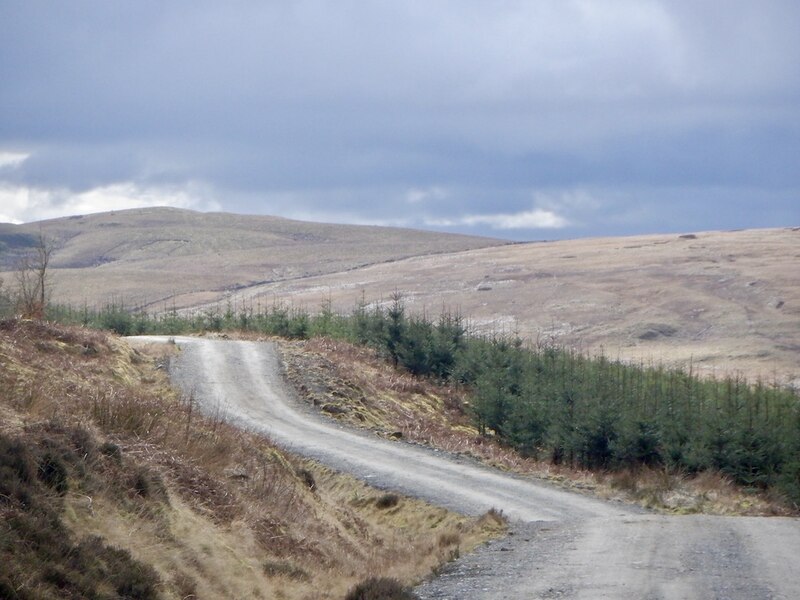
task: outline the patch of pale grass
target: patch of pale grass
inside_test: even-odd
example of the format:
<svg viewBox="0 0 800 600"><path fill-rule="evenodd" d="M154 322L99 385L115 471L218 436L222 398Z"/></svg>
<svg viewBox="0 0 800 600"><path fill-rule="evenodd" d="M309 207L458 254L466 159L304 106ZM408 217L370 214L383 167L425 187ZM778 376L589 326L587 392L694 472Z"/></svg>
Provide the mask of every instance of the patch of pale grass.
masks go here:
<svg viewBox="0 0 800 600"><path fill-rule="evenodd" d="M750 492L736 485L727 477L717 472L709 471L689 475L663 468L650 468L642 467L637 469L626 469L614 472L597 474L595 491L599 496L634 502L648 508L678 514L691 514L698 513L722 515L737 515L758 516L787 515L791 512L777 499L773 499L762 493Z"/></svg>
<svg viewBox="0 0 800 600"><path fill-rule="evenodd" d="M67 525L79 535L98 535L114 546L125 548L137 559L154 567L164 582L171 582L172 593L168 597L177 597L179 591L191 589L204 592L202 596L272 598L276 589L263 574L259 560L268 555L255 543L252 533L239 522L227 527L221 527L183 502L177 496L171 496L167 531L163 523L141 518L119 510L118 506L107 500L96 498L90 512L84 499L78 497L72 498Z"/></svg>
<svg viewBox="0 0 800 600"><path fill-rule="evenodd" d="M478 519L468 518L440 508L434 508L419 500L399 496L396 505L393 500L387 508L381 500L395 494L377 491L350 477L338 475L325 468L318 468L315 477L320 487L330 492L326 502L333 502L339 515L338 533L346 542L347 554L333 570L331 576L341 578L336 592L342 597L352 585L353 565L363 561L369 573L394 578L406 583L414 583L438 567L454 558L456 554L470 551L481 543L504 534L507 525L491 517ZM357 532L372 529L382 532L376 537L366 539Z"/></svg>

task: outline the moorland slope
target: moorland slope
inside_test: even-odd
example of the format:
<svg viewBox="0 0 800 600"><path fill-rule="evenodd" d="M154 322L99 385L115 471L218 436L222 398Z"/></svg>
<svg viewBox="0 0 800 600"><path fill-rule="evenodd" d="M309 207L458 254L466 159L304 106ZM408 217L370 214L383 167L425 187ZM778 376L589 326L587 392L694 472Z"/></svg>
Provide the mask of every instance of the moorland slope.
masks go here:
<svg viewBox="0 0 800 600"><path fill-rule="evenodd" d="M294 279L345 271L362 266L415 256L462 251L506 243L495 239L382 227L310 223L274 217L197 212L170 208L146 208L70 217L18 225L0 224L0 270L13 270L15 256L35 244L40 232L55 244L52 262L54 300L81 305L101 305L112 300L123 301L128 305L161 309L165 304L179 308L224 299L232 290L287 279Z"/></svg>
<svg viewBox="0 0 800 600"><path fill-rule="evenodd" d="M337 273L260 285L238 291L230 298L238 303L280 301L313 308L329 300L335 309L349 311L360 300L389 302L395 290L401 292L407 310L436 315L444 307L461 312L478 332L516 333L534 343L550 342L623 360L694 368L695 372L719 375L741 373L750 378L800 383L800 228L590 239L506 245L435 256L422 256Z"/></svg>
<svg viewBox="0 0 800 600"><path fill-rule="evenodd" d="M401 229L307 223L272 217L198 213L184 210L152 208L67 218L23 225L0 225L0 266L10 269L15 255L32 243L40 231L57 243L52 262L54 301L99 307L111 300L156 311L168 308L208 310L212 307L271 306L277 302L314 310L324 304L349 313L358 302L387 303L395 292L402 293L407 310L436 315L444 308L460 312L478 332L516 333L533 343L549 342L629 361L687 367L704 374L742 373L750 379L800 383L800 228L706 232L511 244L498 240Z"/></svg>

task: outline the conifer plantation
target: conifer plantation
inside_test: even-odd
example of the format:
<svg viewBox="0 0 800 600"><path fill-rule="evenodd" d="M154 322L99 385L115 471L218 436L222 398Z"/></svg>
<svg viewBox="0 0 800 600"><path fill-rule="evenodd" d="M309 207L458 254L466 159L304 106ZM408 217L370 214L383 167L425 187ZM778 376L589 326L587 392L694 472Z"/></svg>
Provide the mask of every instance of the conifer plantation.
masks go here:
<svg viewBox="0 0 800 600"><path fill-rule="evenodd" d="M589 356L551 344L528 344L512 335L474 336L461 316L444 312L437 319L407 313L399 294L388 303L356 306L350 314L338 314L325 307L316 314L283 305L231 307L188 313L167 309L155 315L113 304L97 310L52 306L50 318L114 331L120 334L176 334L210 331L243 331L299 339L323 335L370 346L399 368L418 376L468 388L471 397L469 409L477 429L528 456L585 469L614 470L656 465L686 473L715 469L745 487L776 492L800 506L800 398L795 390L761 381L749 382L740 377L701 378L691 369L624 363L601 356Z"/></svg>

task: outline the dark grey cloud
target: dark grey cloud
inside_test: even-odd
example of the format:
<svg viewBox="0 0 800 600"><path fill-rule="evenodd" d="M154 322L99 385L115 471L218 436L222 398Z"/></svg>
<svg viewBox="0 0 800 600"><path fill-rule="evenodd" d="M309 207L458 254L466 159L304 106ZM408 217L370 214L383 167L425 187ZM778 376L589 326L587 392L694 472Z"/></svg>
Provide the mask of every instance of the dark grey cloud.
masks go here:
<svg viewBox="0 0 800 600"><path fill-rule="evenodd" d="M36 1L0 3L0 153L25 153L25 161L0 166L1 217L24 219L57 213L56 196L70 209L70 193L94 199L85 206L103 208L103 190L137 190L136 204L144 197L191 204L191 193L203 190L196 206L337 220L396 223L524 238L645 231L781 225L800 222L800 5L792 1L547 1L397 3L296 1L214 3L196 1L117 3L89 1L54 4ZM683 220L670 207L677 197L689 199ZM25 203L24 190L35 190L38 209ZM519 229L502 229L517 218Z"/></svg>

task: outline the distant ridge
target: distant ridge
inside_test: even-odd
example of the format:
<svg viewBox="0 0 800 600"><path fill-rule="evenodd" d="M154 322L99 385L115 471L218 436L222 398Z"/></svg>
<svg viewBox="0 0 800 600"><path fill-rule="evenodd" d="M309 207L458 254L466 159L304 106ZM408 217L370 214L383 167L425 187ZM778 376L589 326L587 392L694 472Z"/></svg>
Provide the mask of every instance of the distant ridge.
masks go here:
<svg viewBox="0 0 800 600"><path fill-rule="evenodd" d="M314 223L269 216L243 215L227 213L202 213L189 210L163 207L125 210L67 217L17 225L0 223L0 269L11 270L16 254L34 244L40 231L57 244L52 262L56 297L65 302L99 304L115 298L137 305L168 300L181 306L220 299L226 291L254 284L345 271L365 265L417 256L455 252L504 244L508 242L489 238L387 227Z"/></svg>

